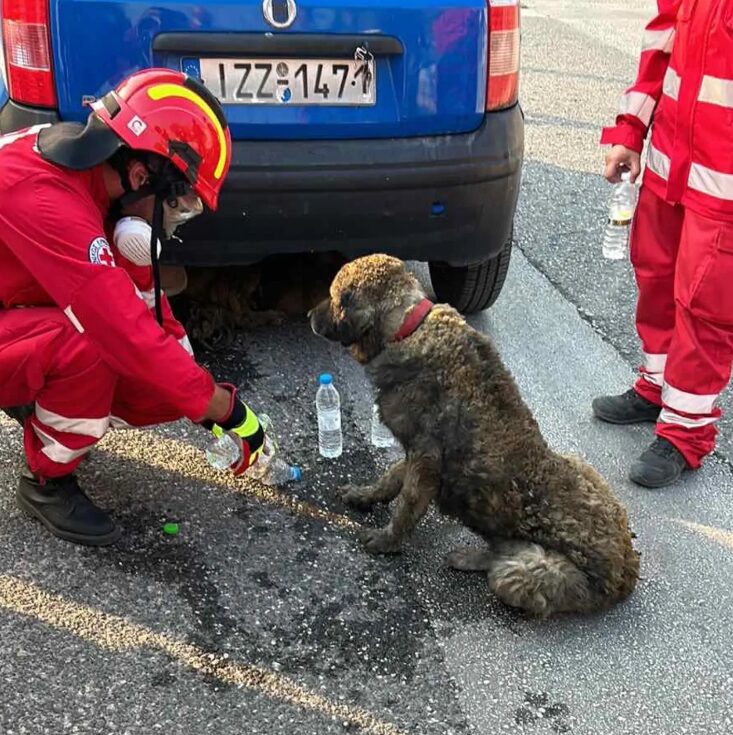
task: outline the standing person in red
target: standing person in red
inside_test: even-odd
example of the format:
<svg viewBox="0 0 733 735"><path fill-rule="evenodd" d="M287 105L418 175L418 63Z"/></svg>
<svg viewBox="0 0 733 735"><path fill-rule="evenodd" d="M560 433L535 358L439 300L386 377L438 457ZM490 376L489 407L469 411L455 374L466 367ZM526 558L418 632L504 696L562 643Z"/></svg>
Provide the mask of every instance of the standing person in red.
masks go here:
<svg viewBox="0 0 733 735"><path fill-rule="evenodd" d="M616 424L656 421L656 440L631 467L630 478L644 487L662 487L677 481L683 471L698 468L704 457L714 450L717 431L715 425L721 414L715 403L730 379L733 350L733 0L658 0L658 13L645 30L638 80L624 95L615 127L603 130L602 143L613 145L606 159L605 177L617 183L622 169L629 169L634 179L640 172L640 155L648 128L652 127L646 168L631 237L631 257L639 290L636 324L645 355L635 387L623 395L597 398L592 407L598 418Z"/></svg>
<svg viewBox="0 0 733 735"><path fill-rule="evenodd" d="M25 452L28 468L20 480L17 496L19 506L60 538L98 546L114 542L120 535L111 518L93 504L80 488L73 473L85 455L116 419L136 427L187 417L212 429L215 424L233 432L242 442L242 459L233 470L242 473L258 458L265 437L255 414L237 398L234 386L220 385L191 356L184 333L157 286L148 294L139 287L156 281L158 236L202 211L204 204L214 211L231 158L231 140L219 102L198 82L170 70L154 69L136 73L94 105L86 126L70 123L38 127L0 138L0 405L18 418L22 406L32 405L31 415L23 416ZM150 258L146 261L127 233L113 223L129 212L150 236ZM109 244L106 232L113 230L117 241Z"/></svg>

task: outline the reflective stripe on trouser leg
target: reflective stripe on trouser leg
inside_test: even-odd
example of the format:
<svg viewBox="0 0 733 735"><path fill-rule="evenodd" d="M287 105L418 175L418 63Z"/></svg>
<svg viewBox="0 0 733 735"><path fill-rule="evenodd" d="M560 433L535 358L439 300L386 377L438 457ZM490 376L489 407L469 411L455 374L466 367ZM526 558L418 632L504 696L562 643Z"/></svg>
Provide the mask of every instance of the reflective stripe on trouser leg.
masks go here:
<svg viewBox="0 0 733 735"><path fill-rule="evenodd" d="M663 409L657 428L657 434L669 440L680 450L691 467L698 467L702 459L714 449L717 435L716 422L722 413L715 403L720 393L729 382L733 357L733 294L730 285L733 280L733 225L715 221L688 211L685 216L677 267L676 297L678 301L674 332L665 369L665 385L663 389Z"/></svg>
<svg viewBox="0 0 733 735"><path fill-rule="evenodd" d="M667 358L667 354L652 354L644 353L644 359L643 364L639 367L640 381L644 381L646 384L644 388L653 392L657 403L659 402L659 392L664 384L664 374Z"/></svg>
<svg viewBox="0 0 733 735"><path fill-rule="evenodd" d="M678 309L675 331L671 345L665 372L665 385L662 391L663 407L656 433L672 442L682 453L690 466L698 467L705 456L715 448L717 434L716 421L721 417L721 410L714 405L719 393L727 384L730 373L730 363L733 353L730 349L726 350L728 356L719 361L723 347L730 336L716 327L696 318L687 308L680 305Z"/></svg>
<svg viewBox="0 0 733 735"><path fill-rule="evenodd" d="M66 435L62 433L38 424L37 419L31 419L32 434L27 431L25 440L34 435L40 444L40 452L50 461L59 465L76 465L96 442L97 438L70 435ZM31 445L31 450L35 452L37 448ZM70 466L67 471L71 471Z"/></svg>
<svg viewBox="0 0 733 735"><path fill-rule="evenodd" d="M32 472L46 478L58 477L74 471L86 453L107 432L112 398L117 379L88 338L69 325L68 329L58 341L49 370L45 375L45 383L35 398L35 412L26 426L24 442L28 464Z"/></svg>
<svg viewBox="0 0 733 735"><path fill-rule="evenodd" d="M26 422L24 442L28 464L31 470L42 477L51 478L67 474L77 466L83 455L105 431L116 378L87 337L79 332L63 312L56 307L36 307L31 309L16 309L0 310L0 406L14 406L36 403L36 413Z"/></svg>
<svg viewBox="0 0 733 735"><path fill-rule="evenodd" d="M26 435L26 442L35 436L41 453L48 460L58 465L75 466L98 440L103 437L109 427L109 417L96 418L79 418L67 417L45 408L37 400L34 415L30 420L31 435L30 429ZM33 443L29 447L33 452Z"/></svg>
<svg viewBox="0 0 733 735"><path fill-rule="evenodd" d="M668 204L646 188L642 186L631 232L631 258L639 291L636 313L636 325L645 355L644 365L640 369L640 376L635 385L635 390L646 399L656 404L661 404L661 390L663 379L665 358L671 340L675 322L674 284L675 266L681 234L684 214L682 209Z"/></svg>

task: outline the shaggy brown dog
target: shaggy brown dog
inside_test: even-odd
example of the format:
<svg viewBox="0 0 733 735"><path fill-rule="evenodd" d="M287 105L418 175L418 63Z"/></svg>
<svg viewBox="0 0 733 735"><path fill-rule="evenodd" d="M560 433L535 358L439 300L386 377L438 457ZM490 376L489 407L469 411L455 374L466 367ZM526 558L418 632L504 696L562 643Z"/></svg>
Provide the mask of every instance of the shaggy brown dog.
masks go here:
<svg viewBox="0 0 733 735"><path fill-rule="evenodd" d="M487 570L491 590L506 603L544 617L556 612L593 612L628 597L638 582L639 558L633 547L626 511L597 472L579 459L560 456L549 449L531 413L490 340L467 324L452 307L428 303L418 282L396 258L378 255L359 259L343 267L331 285L330 297L310 313L314 333L347 346L375 384L381 417L403 446L406 458L391 468L374 486L344 488L344 501L362 508L398 499L388 526L367 531L362 538L368 551L376 553L396 552L435 499L442 512L456 518L488 541L488 550L459 549L448 556L448 563L461 570Z"/></svg>

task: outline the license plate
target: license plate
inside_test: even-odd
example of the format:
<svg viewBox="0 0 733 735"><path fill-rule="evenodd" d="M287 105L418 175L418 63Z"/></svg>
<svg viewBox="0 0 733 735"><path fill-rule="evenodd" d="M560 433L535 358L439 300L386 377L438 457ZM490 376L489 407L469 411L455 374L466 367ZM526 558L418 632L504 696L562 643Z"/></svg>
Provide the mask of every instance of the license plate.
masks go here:
<svg viewBox="0 0 733 735"><path fill-rule="evenodd" d="M199 60L201 80L223 104L317 105L328 106L364 106L375 105L376 99L375 60L321 59L233 59L203 58Z"/></svg>

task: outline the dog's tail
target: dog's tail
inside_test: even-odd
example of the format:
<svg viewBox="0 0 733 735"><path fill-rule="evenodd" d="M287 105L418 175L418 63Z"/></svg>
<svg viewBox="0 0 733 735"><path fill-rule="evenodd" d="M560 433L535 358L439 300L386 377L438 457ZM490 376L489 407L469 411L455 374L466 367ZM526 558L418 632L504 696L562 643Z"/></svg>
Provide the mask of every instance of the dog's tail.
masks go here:
<svg viewBox="0 0 733 735"><path fill-rule="evenodd" d="M591 590L587 576L564 555L558 552L546 549L535 543L520 541L507 541L500 544L490 565L488 576L491 590L506 604L523 609L537 616L546 617L557 612L588 613L603 606L602 601Z"/></svg>

